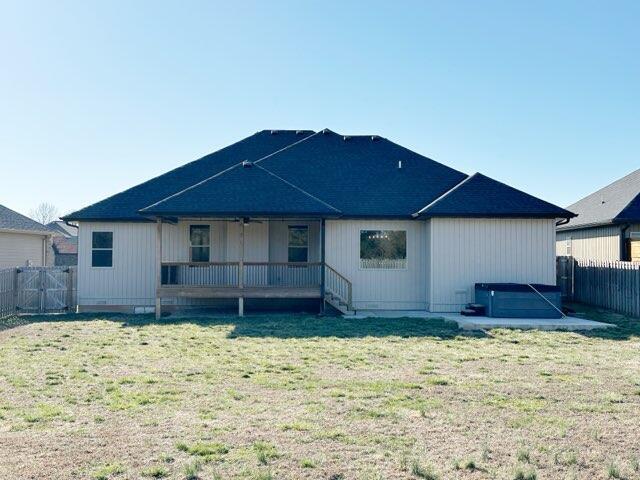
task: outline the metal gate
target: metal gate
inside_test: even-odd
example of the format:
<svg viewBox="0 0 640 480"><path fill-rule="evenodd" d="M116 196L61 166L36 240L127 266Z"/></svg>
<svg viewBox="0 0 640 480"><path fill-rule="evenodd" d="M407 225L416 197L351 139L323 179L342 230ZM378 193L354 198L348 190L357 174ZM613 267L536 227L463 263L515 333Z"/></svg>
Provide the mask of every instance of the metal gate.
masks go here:
<svg viewBox="0 0 640 480"><path fill-rule="evenodd" d="M21 267L16 270L17 278L17 303L16 308L19 313L51 313L71 311L75 308L75 294L73 269L68 267Z"/></svg>

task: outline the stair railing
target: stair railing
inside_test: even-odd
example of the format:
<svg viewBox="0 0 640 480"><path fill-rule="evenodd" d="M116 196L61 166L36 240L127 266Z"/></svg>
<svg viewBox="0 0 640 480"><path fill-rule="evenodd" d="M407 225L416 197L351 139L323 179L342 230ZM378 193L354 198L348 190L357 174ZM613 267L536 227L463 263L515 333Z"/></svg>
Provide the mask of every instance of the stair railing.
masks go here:
<svg viewBox="0 0 640 480"><path fill-rule="evenodd" d="M345 305L348 310L353 310L352 305L352 283L346 278L329 265L325 263L325 292L338 299L339 302Z"/></svg>

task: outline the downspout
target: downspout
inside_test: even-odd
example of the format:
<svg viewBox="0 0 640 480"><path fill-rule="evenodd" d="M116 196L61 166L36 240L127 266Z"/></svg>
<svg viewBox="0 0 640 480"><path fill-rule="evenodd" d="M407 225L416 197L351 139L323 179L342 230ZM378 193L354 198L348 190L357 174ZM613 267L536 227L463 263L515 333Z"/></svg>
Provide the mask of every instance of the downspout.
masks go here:
<svg viewBox="0 0 640 480"><path fill-rule="evenodd" d="M626 232L631 225L628 223L621 225L620 230L620 253L619 258L622 262L627 260L626 244L626 240L625 236Z"/></svg>

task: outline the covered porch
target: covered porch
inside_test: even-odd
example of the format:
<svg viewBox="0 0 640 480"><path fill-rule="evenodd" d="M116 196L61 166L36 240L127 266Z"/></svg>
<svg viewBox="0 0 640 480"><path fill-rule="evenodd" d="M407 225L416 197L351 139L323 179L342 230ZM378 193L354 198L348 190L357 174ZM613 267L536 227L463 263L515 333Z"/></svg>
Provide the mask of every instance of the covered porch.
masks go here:
<svg viewBox="0 0 640 480"><path fill-rule="evenodd" d="M245 299L317 299L319 312L324 312L326 298L344 306L350 305L352 287L349 281L325 263L325 220L321 218L302 218L246 217L231 218L184 217L172 219L156 218L156 291L155 312L158 319L166 302L187 302L208 299L237 299L238 315L244 315Z"/></svg>

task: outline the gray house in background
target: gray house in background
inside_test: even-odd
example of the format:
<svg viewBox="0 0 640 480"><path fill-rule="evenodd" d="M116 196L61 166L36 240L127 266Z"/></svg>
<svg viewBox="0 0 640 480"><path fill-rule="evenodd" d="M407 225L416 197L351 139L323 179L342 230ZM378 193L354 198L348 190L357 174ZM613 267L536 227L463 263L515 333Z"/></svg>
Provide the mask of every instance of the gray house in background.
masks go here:
<svg viewBox="0 0 640 480"><path fill-rule="evenodd" d="M44 266L52 263L52 256L50 246L50 238L52 233L46 226L0 204L0 268L7 268L21 266Z"/></svg>
<svg viewBox="0 0 640 480"><path fill-rule="evenodd" d="M578 260L633 261L640 261L640 168L622 178L580 200L566 208L579 215L567 223L557 227L556 242L556 251L558 256L571 256Z"/></svg>

